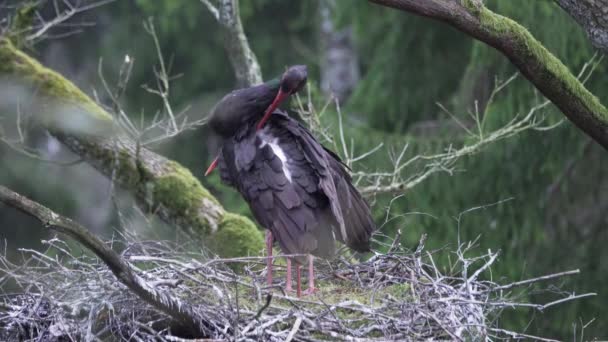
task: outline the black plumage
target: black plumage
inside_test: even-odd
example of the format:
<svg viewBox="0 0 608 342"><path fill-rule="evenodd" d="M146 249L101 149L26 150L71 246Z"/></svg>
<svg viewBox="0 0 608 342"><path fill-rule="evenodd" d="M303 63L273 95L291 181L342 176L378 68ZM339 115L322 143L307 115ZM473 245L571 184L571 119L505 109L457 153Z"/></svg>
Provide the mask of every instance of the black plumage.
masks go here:
<svg viewBox="0 0 608 342"><path fill-rule="evenodd" d="M282 77L257 86L236 90L225 96L213 109L209 123L212 130L221 137L221 146L218 156L207 169L206 176L218 166L223 182L237 189L248 203L257 221L268 230L266 238L267 258L267 283L272 287L272 245L276 240L284 253L302 255L294 259L302 265L308 256L308 269L309 287L307 293L315 292L313 255L329 258L334 254L335 240L341 241L356 251L362 252L369 251L371 235L375 228L368 205L352 184L348 171L337 155L323 147L306 128L283 112L275 111L278 105L288 97L303 88L307 79L307 67L301 65L289 67ZM288 257L286 291L291 290L291 263ZM300 266L297 270L297 294L301 294Z"/></svg>
<svg viewBox="0 0 608 342"><path fill-rule="evenodd" d="M334 240L339 240L358 252L369 251L369 240L375 228L368 205L351 183L351 177L337 155L324 148L304 126L284 113L276 110L261 130L250 124L241 125L232 136L224 140L218 159L221 178L227 184L236 188L248 203L257 221L271 231L285 254L311 254L327 258L334 254ZM295 260L303 264L304 256Z"/></svg>

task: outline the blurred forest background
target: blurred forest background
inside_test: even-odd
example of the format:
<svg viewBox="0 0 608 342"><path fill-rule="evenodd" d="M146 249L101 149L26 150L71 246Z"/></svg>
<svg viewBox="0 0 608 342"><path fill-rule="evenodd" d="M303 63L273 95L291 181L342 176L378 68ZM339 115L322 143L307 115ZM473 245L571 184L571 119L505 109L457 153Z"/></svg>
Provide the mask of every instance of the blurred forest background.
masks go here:
<svg viewBox="0 0 608 342"><path fill-rule="evenodd" d="M540 314L522 314L523 308L504 314L502 324L541 335L569 339L582 324L596 319L585 331L585 337L608 338L608 248L608 159L604 150L567 120L549 131L531 130L493 144L478 154L460 159L451 173L437 173L405 194L382 194L372 198L376 221L384 222L388 204L395 217L380 228L389 237L401 228L403 245L414 247L422 233L429 233L427 248L453 247L458 241L476 240L481 249L502 250L501 261L494 265L493 275L513 280L580 267L582 275L567 279L566 286L579 292L598 292L598 297L571 302ZM383 141L387 149L400 150L409 143L408 154L439 152L451 144L458 146L468 138L451 117L437 106L439 102L463 123L470 119L469 112L485 107L497 80L506 80L517 71L506 58L489 47L441 23L359 1L325 1L241 0L240 11L247 36L267 79L280 75L287 65L308 64L313 102L321 109L327 102L331 80L341 80L331 86L339 99L348 139L353 139L356 152L364 153ZM145 0L124 0L110 3L80 16L77 21L95 23L77 35L46 40L25 50L106 104L98 66L111 84L126 55L135 60L132 78L123 103L129 114L150 118L162 103L139 86L156 82L151 68L158 61L152 37L144 30L143 22L153 17L163 53L171 63L171 75L179 75L171 87L173 105L195 119L204 117L216 101L235 87L234 74L223 46L219 24L199 1ZM109 181L85 163L68 167L31 160L0 144L0 182L78 221L98 233L110 238L118 225L117 211L110 198ZM486 6L521 23L576 74L596 53L578 25L552 1L488 0ZM214 145L204 126L159 145L154 149L188 167L221 201L228 210L249 215L247 206L235 192L220 184L219 176L201 177L212 156ZM541 95L521 76L504 88L486 111L488 127L498 127L535 106ZM0 237L7 242L9 254L18 247L35 248L48 236L34 222L0 206ZM42 133L28 137L51 159L66 161L77 159L46 134ZM608 79L603 61L585 85L604 102L608 102ZM390 169L392 162L384 150L354 165L357 172ZM127 228L150 238L172 238L175 230L157 223L158 231L151 232L133 219ZM329 104L323 115L323 124L335 130L336 106ZM565 116L550 105L542 113L548 123L558 123ZM467 214L458 224L455 218L469 208L498 202L502 203ZM119 202L130 208L126 194Z"/></svg>

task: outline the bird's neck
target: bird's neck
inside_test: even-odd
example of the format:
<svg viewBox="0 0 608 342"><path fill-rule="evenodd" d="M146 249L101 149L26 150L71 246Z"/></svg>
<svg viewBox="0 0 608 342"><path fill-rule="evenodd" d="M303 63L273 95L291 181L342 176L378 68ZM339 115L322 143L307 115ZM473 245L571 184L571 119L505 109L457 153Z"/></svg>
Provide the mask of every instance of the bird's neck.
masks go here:
<svg viewBox="0 0 608 342"><path fill-rule="evenodd" d="M275 98L280 88L280 79L276 78L255 87L259 89L254 90L251 94L255 97L255 103L257 104L257 108L254 111L256 116L260 116L263 115L264 111L268 108Z"/></svg>
<svg viewBox="0 0 608 342"><path fill-rule="evenodd" d="M270 101L272 101L278 92L280 88L280 78L276 78L271 80L264 83L263 86L265 86L268 90L267 89L267 94L271 97Z"/></svg>

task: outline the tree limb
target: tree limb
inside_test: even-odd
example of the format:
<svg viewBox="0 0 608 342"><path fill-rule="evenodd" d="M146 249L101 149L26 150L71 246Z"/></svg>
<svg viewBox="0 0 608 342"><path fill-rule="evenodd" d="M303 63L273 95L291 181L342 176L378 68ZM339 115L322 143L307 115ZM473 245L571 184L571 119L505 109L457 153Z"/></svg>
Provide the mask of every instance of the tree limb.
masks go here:
<svg viewBox="0 0 608 342"><path fill-rule="evenodd" d="M202 3L218 21L223 28L225 47L235 74L238 87L248 87L263 82L261 70L255 54L251 49L243 28L239 12L239 7L238 0L219 0L218 6L214 6L209 0L201 0Z"/></svg>
<svg viewBox="0 0 608 342"><path fill-rule="evenodd" d="M171 224L179 226L192 236L197 238L214 233L227 224L235 224L248 232L260 249L264 246L261 234L249 219L236 215L228 215L219 203L188 170L179 164L140 146L137 142L116 131L117 126L112 116L68 80L57 73L45 67L13 46L10 41L0 38L0 80L12 85L21 84L28 88L35 103L30 110L35 113L39 123L49 130L51 134L106 176L115 180L123 188L133 194L138 205ZM83 134L82 127L90 127ZM7 106L6 102L0 105Z"/></svg>
<svg viewBox="0 0 608 342"><path fill-rule="evenodd" d="M551 53L522 26L514 21L491 11L484 6L481 0L430 0L423 1L415 0L368 0L374 3L442 21L447 23L469 35L495 48L504 54L521 72L524 76L552 102L577 126L601 145L608 150L608 111L593 94L584 87L560 60Z"/></svg>
<svg viewBox="0 0 608 342"><path fill-rule="evenodd" d="M104 262L120 282L145 302L153 306L184 325L199 336L210 336L210 329L204 325L202 318L197 315L188 303L184 303L165 292L158 291L135 273L129 264L101 240L86 229L74 221L58 214L38 203L31 200L0 185L0 202L17 209L26 214L39 220L44 227L66 235L74 239L91 251Z"/></svg>
<svg viewBox="0 0 608 342"><path fill-rule="evenodd" d="M596 0L592 1L584 0L555 0L569 15L573 17L578 24L583 28L592 44L599 49L608 54L608 0Z"/></svg>

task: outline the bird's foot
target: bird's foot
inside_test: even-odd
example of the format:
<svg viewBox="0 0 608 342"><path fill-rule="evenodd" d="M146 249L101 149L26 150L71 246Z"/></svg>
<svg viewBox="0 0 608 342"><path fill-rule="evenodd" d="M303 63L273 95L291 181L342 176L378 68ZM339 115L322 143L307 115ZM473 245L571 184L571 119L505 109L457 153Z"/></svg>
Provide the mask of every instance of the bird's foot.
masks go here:
<svg viewBox="0 0 608 342"><path fill-rule="evenodd" d="M320 291L318 288L314 287L309 287L309 288L303 291L302 294L305 296L312 295Z"/></svg>

